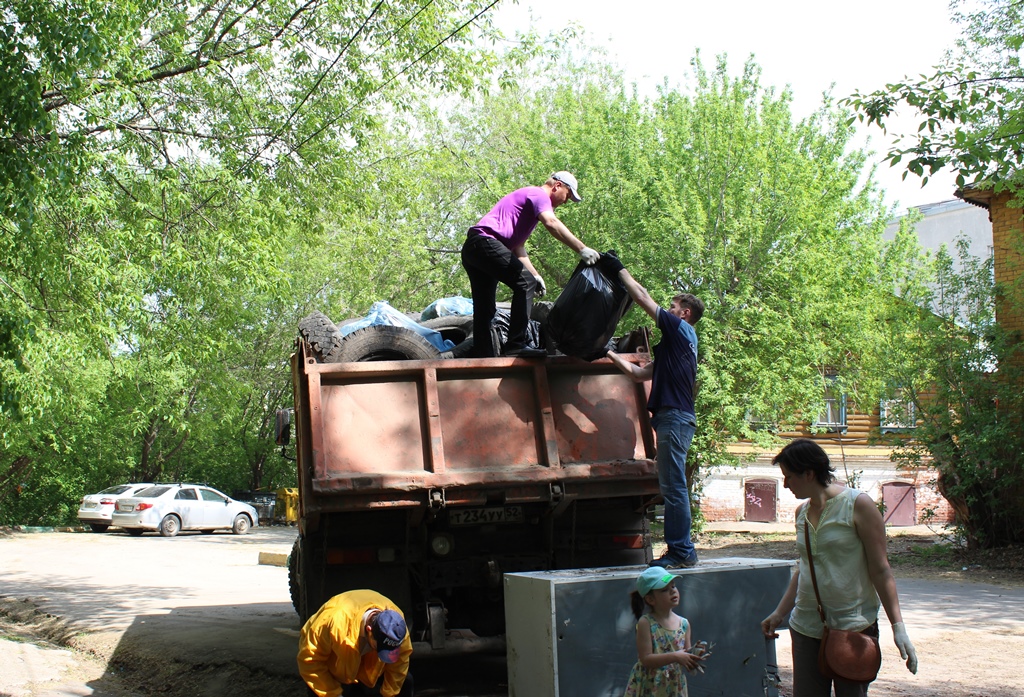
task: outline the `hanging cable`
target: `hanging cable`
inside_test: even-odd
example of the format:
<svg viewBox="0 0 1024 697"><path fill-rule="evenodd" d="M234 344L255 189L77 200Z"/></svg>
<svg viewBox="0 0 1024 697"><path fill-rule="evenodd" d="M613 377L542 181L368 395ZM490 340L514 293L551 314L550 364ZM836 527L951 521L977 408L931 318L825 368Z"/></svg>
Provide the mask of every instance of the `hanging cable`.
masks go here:
<svg viewBox="0 0 1024 697"><path fill-rule="evenodd" d="M334 118L329 120L323 125L296 145L293 150L297 151L304 147L308 142L317 137L325 130L332 126L358 107L362 106L369 97L375 95L428 56L438 48L484 14L502 0L493 0L490 4L485 7L468 20L459 26L406 66L369 93L358 103L353 105Z"/></svg>

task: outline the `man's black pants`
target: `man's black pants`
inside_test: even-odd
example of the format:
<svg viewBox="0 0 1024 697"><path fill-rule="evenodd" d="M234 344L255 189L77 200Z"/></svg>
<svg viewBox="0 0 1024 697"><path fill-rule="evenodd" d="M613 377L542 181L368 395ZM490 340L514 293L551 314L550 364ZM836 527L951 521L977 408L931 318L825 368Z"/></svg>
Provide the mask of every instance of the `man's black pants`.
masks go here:
<svg viewBox="0 0 1024 697"><path fill-rule="evenodd" d="M497 354L491 338L490 326L496 311L496 290L499 281L509 287L513 292L508 336L504 350L524 347L526 343L526 334L533 303L536 281L533 275L512 252L496 239L471 232L461 250L462 263L470 280L474 312L474 336L473 355L477 357L492 357Z"/></svg>

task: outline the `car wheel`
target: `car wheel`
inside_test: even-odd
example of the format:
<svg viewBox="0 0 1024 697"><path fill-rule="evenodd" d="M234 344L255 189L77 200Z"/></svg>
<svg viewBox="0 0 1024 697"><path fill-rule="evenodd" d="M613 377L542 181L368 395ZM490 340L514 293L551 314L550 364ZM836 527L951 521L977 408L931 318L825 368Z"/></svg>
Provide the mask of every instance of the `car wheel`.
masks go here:
<svg viewBox="0 0 1024 697"><path fill-rule="evenodd" d="M143 534L144 530L140 528L127 528L126 531L130 536L137 537Z"/></svg>
<svg viewBox="0 0 1024 697"><path fill-rule="evenodd" d="M108 529L109 525L105 524L94 524L89 525L92 531L96 533L104 533Z"/></svg>
<svg viewBox="0 0 1024 697"><path fill-rule="evenodd" d="M172 537L177 535L180 530L181 524L179 519L174 514L168 514L161 522L159 530L161 535L165 537Z"/></svg>
<svg viewBox="0 0 1024 697"><path fill-rule="evenodd" d="M232 528L232 532L237 535L244 535L250 530L250 520L245 514L238 514L234 520Z"/></svg>

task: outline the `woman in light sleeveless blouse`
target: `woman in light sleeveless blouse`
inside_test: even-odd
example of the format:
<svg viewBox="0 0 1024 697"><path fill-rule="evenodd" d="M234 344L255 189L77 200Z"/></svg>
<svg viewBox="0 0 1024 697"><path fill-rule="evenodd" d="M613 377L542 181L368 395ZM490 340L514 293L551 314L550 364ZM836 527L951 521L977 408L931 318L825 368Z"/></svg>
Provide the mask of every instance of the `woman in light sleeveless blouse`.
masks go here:
<svg viewBox="0 0 1024 697"><path fill-rule="evenodd" d="M811 544L819 591L830 628L857 631L878 637L877 615L881 603L892 626L894 641L910 672L917 673L917 656L904 627L895 581L887 556L884 521L875 503L867 494L837 483L827 453L811 439L796 439L783 448L772 461L781 467L785 485L797 499L808 499L796 509L797 544L800 560L787 589L774 612L762 621L762 629L766 637L777 637L775 631L787 617L792 641L794 673L794 697L828 697L833 687L836 697L865 697L869 684L825 677L819 670L817 659L823 628L808 567L807 544ZM805 539L805 520L808 524L810 540Z"/></svg>

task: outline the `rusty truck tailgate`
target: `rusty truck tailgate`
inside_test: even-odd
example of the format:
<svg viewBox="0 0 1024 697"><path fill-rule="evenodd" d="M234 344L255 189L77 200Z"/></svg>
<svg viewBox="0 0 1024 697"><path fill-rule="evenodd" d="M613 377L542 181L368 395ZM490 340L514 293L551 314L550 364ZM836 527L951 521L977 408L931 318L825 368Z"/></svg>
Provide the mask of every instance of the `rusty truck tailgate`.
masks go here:
<svg viewBox="0 0 1024 697"><path fill-rule="evenodd" d="M506 500L514 498L517 484L523 485L522 497L532 498L537 484L571 481L594 490L657 492L653 437L646 408L646 385L634 383L606 359L590 363L564 357L535 360L505 358L324 364L315 361L301 342L292 362L296 388L296 422L307 450L299 459L310 464L301 483L314 498L347 497L358 507L424 504L430 490L463 491L466 502L489 485L502 484Z"/></svg>

